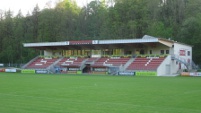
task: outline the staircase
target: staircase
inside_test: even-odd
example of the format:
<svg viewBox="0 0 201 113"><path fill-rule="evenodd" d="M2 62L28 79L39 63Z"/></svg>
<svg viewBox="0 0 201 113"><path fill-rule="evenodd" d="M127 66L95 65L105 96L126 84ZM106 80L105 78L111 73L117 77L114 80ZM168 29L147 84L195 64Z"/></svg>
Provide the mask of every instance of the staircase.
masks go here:
<svg viewBox="0 0 201 113"><path fill-rule="evenodd" d="M40 57L38 56L36 57L23 66L20 68L24 69L34 61Z"/></svg>
<svg viewBox="0 0 201 113"><path fill-rule="evenodd" d="M124 66L122 70L125 70L135 59L136 58L131 58Z"/></svg>
<svg viewBox="0 0 201 113"><path fill-rule="evenodd" d="M85 63L86 63L88 59L84 59L86 60L82 61L80 68L80 70L82 70L86 67Z"/></svg>
<svg viewBox="0 0 201 113"><path fill-rule="evenodd" d="M186 61L186 60L180 57L173 55L171 57L172 60L175 60L185 65L188 71L191 69L191 64L187 62Z"/></svg>
<svg viewBox="0 0 201 113"><path fill-rule="evenodd" d="M53 67L63 59L63 57L60 58L48 67L46 68L49 70L53 69L51 68Z"/></svg>

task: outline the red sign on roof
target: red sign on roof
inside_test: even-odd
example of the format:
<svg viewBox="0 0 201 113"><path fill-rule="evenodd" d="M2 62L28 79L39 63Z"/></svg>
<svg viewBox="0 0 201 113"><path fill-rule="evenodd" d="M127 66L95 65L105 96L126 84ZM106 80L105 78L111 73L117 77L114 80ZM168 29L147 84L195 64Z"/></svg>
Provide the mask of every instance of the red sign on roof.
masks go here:
<svg viewBox="0 0 201 113"><path fill-rule="evenodd" d="M79 45L92 44L92 40L84 40L80 41L69 41L69 45Z"/></svg>

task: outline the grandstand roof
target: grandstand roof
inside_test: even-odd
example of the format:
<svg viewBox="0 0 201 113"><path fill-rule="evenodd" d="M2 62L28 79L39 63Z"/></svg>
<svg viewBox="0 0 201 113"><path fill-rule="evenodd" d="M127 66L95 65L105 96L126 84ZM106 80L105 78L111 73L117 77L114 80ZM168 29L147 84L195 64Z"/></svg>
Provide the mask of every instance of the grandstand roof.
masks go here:
<svg viewBox="0 0 201 113"><path fill-rule="evenodd" d="M151 36L146 35L139 39L124 39L106 40L88 40L72 41L54 42L49 42L31 43L24 43L23 46L25 47L39 49L43 50L48 49L56 49L60 48L67 49L97 49L117 48L121 48L127 46L133 45L137 46L141 44L149 43L153 44L154 43L160 43L169 47L173 47L172 46L175 42L176 41L166 39L153 37ZM108 46L105 46L106 45Z"/></svg>

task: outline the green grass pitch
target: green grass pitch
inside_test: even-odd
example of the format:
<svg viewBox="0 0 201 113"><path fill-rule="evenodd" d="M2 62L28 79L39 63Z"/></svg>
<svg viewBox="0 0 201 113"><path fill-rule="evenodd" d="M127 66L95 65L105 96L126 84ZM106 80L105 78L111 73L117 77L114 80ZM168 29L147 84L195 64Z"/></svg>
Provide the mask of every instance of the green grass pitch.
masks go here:
<svg viewBox="0 0 201 113"><path fill-rule="evenodd" d="M201 113L201 78L197 77L146 77L124 76L116 76L78 75L49 75L27 74L0 73L0 113Z"/></svg>

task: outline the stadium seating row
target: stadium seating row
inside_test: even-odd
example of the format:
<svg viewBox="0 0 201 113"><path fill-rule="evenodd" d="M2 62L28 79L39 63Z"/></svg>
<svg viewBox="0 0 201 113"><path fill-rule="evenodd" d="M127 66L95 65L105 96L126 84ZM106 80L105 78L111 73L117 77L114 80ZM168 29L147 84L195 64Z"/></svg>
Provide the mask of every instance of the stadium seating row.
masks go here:
<svg viewBox="0 0 201 113"><path fill-rule="evenodd" d="M160 57L158 58L136 58L127 68L127 70L156 70L161 63L162 63L165 58L164 57Z"/></svg>
<svg viewBox="0 0 201 113"><path fill-rule="evenodd" d="M90 66L95 68L96 67L100 67L117 66L115 67L124 66L128 63L131 58L104 58L86 58L71 57L67 58L58 59L60 58L45 59L43 58L38 58L28 65L26 68L31 69L45 69L57 61L59 62L56 65L63 67L79 68L82 65L86 64L90 64ZM127 66L126 70L156 70L161 63L162 63L165 58L166 57L152 57L154 58L148 57L149 58L143 57L144 58L136 57L133 62L129 63L131 64Z"/></svg>
<svg viewBox="0 0 201 113"><path fill-rule="evenodd" d="M54 62L58 60L57 58L47 59L41 58L37 58L36 60L29 64L26 68L33 69L44 69L48 67L54 63Z"/></svg>

